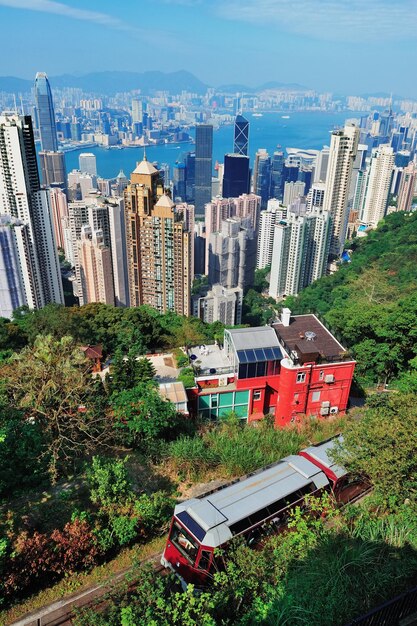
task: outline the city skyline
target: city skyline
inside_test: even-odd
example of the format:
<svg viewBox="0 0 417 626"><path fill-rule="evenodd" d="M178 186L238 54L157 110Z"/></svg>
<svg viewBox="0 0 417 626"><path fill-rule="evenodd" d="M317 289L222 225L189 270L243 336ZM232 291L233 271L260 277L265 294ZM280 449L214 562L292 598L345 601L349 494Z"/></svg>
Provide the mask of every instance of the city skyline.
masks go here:
<svg viewBox="0 0 417 626"><path fill-rule="evenodd" d="M168 72L183 69L189 70L209 85L216 86L226 83L241 83L253 86L273 80L285 83L297 82L310 87L344 93L394 92L407 97L417 97L417 88L409 83L406 68L417 62L417 36L414 27L417 17L417 8L413 0L402 0L394 4L386 0L369 0L365 3L306 0L297 4L284 0L262 0L256 4L247 0L238 3L233 0L207 2L196 0L163 0L164 23L155 22L154 3L144 0L139 8L130 0L125 1L122 14L118 5L107 6L104 12L96 0L57 2L50 0L0 0L0 16L3 26L4 45L10 51L7 62L0 66L0 75L30 78L36 71L43 70L50 76L66 73L84 74L92 71L114 70L137 71L160 70ZM141 48L141 66L133 51ZM18 24L20 34L19 41L12 35ZM103 46L103 38L112 42L112 46ZM166 46L156 45L162 37ZM399 64L398 58L407 59L407 63ZM306 63L306 59L314 59L314 63Z"/></svg>

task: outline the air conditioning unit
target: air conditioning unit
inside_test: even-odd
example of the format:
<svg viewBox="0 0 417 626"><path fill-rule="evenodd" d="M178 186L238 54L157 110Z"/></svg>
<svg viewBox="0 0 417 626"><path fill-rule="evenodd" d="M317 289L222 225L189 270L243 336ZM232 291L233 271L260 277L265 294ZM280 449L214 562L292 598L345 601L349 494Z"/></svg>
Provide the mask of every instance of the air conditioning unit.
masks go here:
<svg viewBox="0 0 417 626"><path fill-rule="evenodd" d="M333 383L335 379L335 378L333 374L329 374L325 376L325 383Z"/></svg>
<svg viewBox="0 0 417 626"><path fill-rule="evenodd" d="M330 407L330 414L337 414L339 410L337 406L334 406Z"/></svg>
<svg viewBox="0 0 417 626"><path fill-rule="evenodd" d="M324 401L321 403L321 407L324 408L330 408L330 401Z"/></svg>
<svg viewBox="0 0 417 626"><path fill-rule="evenodd" d="M329 407L321 407L320 411L320 415L323 416L325 416L329 414Z"/></svg>

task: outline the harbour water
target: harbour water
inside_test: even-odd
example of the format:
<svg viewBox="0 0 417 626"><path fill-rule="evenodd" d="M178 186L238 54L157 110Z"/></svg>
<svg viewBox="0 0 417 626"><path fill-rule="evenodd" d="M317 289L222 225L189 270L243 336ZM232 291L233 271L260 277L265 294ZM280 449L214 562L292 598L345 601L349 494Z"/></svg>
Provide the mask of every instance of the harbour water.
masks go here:
<svg viewBox="0 0 417 626"><path fill-rule="evenodd" d="M249 144L249 151L252 163L256 152L260 148L265 148L271 155L277 147L288 148L320 149L325 145L329 145L331 131L343 125L346 119L358 118L361 114L356 112L343 111L338 113L322 112L296 112L284 117L281 113L265 113L260 117L246 114L250 123ZM106 149L99 147L93 147L86 151L96 154L98 174L105 178L116 177L121 168L128 177L138 162L143 159L143 148ZM187 151L194 150L194 145L190 143L168 144L147 147L146 152L148 160L159 164L166 163L172 167ZM225 154L233 151L233 125L226 125L214 131L213 148L213 166L216 161L222 162ZM68 172L78 167L78 156L87 149L81 149L66 153L66 163Z"/></svg>

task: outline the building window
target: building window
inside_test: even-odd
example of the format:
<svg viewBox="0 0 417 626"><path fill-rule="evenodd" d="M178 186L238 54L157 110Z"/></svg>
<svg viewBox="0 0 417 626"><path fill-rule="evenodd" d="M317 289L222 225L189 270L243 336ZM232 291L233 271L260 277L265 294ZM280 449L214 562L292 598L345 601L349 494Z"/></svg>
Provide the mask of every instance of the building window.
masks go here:
<svg viewBox="0 0 417 626"><path fill-rule="evenodd" d="M217 395L213 395L212 397L211 395L211 408L217 408L218 404L218 397Z"/></svg>
<svg viewBox="0 0 417 626"><path fill-rule="evenodd" d="M312 402L318 402L320 401L320 397L321 393L320 391L314 391L312 394Z"/></svg>
<svg viewBox="0 0 417 626"><path fill-rule="evenodd" d="M324 378L324 370L320 370L319 376L319 380L323 380Z"/></svg>
<svg viewBox="0 0 417 626"><path fill-rule="evenodd" d="M297 378L296 381L297 383L301 383L305 382L306 377L306 373L305 372L301 372L297 374Z"/></svg>
<svg viewBox="0 0 417 626"><path fill-rule="evenodd" d="M261 390L255 390L253 393L253 401L259 401L261 398Z"/></svg>

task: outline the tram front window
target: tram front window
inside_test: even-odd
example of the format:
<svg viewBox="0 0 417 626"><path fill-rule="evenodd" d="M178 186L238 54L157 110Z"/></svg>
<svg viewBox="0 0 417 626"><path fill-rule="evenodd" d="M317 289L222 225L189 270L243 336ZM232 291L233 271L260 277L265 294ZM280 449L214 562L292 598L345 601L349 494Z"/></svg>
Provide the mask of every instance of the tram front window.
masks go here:
<svg viewBox="0 0 417 626"><path fill-rule="evenodd" d="M185 529L175 522L174 523L171 533L170 539L175 546L189 559L191 563L195 563L196 558L199 546L194 539Z"/></svg>

